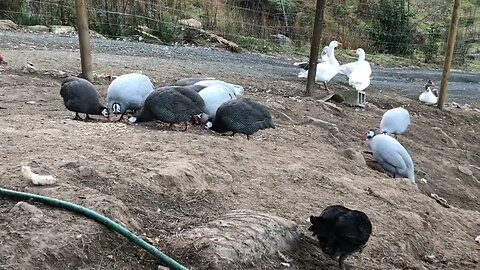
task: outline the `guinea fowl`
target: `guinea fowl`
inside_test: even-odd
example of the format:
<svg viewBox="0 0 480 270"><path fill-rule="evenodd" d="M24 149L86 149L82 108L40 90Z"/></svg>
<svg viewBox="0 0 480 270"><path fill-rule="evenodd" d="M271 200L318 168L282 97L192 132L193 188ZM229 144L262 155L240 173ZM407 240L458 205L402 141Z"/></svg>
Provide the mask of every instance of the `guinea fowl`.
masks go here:
<svg viewBox="0 0 480 270"><path fill-rule="evenodd" d="M410 179L409 180L411 184L415 185L414 165L411 156L403 146L393 137L383 134L376 134L372 129L366 133L369 147L372 151L374 158L381 167L386 171L393 174L394 179L396 175Z"/></svg>
<svg viewBox="0 0 480 270"><path fill-rule="evenodd" d="M131 73L122 75L113 80L109 86L107 92L107 98L109 118L110 119L112 113L115 115L121 114L120 119L122 119L124 115L128 110L135 111L142 108L146 99L150 93L154 91L154 86L149 78L145 75L137 73Z"/></svg>
<svg viewBox="0 0 480 270"><path fill-rule="evenodd" d="M380 125L380 132L386 134L391 134L395 135L402 134L407 130L410 124L410 116L409 112L405 109L401 107L396 107L398 108L391 109L385 112L381 120Z"/></svg>
<svg viewBox="0 0 480 270"><path fill-rule="evenodd" d="M335 48L341 45L341 43L336 41L330 41L327 52L328 58L328 62L322 62L317 64L317 67L315 81L318 82L323 82L326 90L329 91L326 83L330 81L335 75L337 75L340 70L340 65L335 57L334 50ZM299 73L298 78L308 78L308 73L306 70Z"/></svg>
<svg viewBox="0 0 480 270"><path fill-rule="evenodd" d="M267 107L258 102L248 98L240 98L232 100L223 103L216 112L216 115L212 123L211 121L206 123L205 127L219 133L232 132L232 137L237 133L241 133L247 135L247 140L253 134L259 130L270 128L275 128L271 115Z"/></svg>
<svg viewBox="0 0 480 270"><path fill-rule="evenodd" d="M138 114L129 118L129 122L134 123L157 120L170 124L170 128L172 128L174 124L184 122L186 131L188 128L188 121L195 115L201 114L204 102L200 95L189 87L177 86L165 86L157 89L148 96L143 107Z"/></svg>
<svg viewBox="0 0 480 270"><path fill-rule="evenodd" d="M67 109L76 113L74 120L82 120L78 113L85 113L86 115L85 120L91 120L90 115L102 115L108 117L105 106L100 103L98 93L95 87L92 83L87 80L80 78L70 76L65 79L62 83L60 91L60 94L63 99L65 106Z"/></svg>
<svg viewBox="0 0 480 270"><path fill-rule="evenodd" d="M231 92L231 89L224 85L219 84L217 85L213 85L205 88L200 91L199 94L202 98L204 102L204 106L202 108L201 123L205 124L209 120L213 120L219 107L224 103L230 100L238 98L237 96Z"/></svg>
<svg viewBox="0 0 480 270"><path fill-rule="evenodd" d="M219 80L205 80L197 82L193 85L199 85L207 87L210 86L217 85L221 85L228 88L233 95L238 96L243 95L244 93L244 89L242 86L235 84L234 84Z"/></svg>
<svg viewBox="0 0 480 270"><path fill-rule="evenodd" d="M207 77L191 77L187 78L183 78L178 80L174 83L174 86L185 86L192 85L200 81L209 80L215 80L215 78Z"/></svg>
<svg viewBox="0 0 480 270"><path fill-rule="evenodd" d="M328 255L334 260L338 260L340 268L344 268L344 260L353 253L358 251L361 253L368 241L372 231L372 225L367 215L360 211L350 209L340 205L331 205L324 209L319 217L310 216L311 225L308 230L313 232L313 236L316 236L323 252Z"/></svg>

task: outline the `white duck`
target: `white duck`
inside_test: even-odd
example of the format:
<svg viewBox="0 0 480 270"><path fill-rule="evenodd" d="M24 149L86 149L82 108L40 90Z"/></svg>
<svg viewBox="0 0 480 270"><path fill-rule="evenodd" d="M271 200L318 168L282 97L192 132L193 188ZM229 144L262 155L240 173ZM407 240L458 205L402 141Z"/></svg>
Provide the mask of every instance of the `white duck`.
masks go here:
<svg viewBox="0 0 480 270"><path fill-rule="evenodd" d="M329 91L326 83L330 81L335 75L337 75L340 69L340 65L336 58L335 59L334 50L335 48L341 45L341 43L337 41L330 41L327 51L328 61L319 63L318 62L317 67L315 81L318 82L323 82L326 90ZM307 78L308 74L308 71L303 71L297 76L300 78Z"/></svg>
<svg viewBox="0 0 480 270"><path fill-rule="evenodd" d="M380 125L380 132L386 134L391 135L391 134L395 135L402 134L407 130L410 124L410 115L408 111L401 107L391 109L385 112L381 120Z"/></svg>
<svg viewBox="0 0 480 270"><path fill-rule="evenodd" d="M429 79L427 83L425 86L425 90L424 92L420 94L419 99L422 102L428 105L433 105L437 103L438 101L438 97L435 93L438 91L435 89L434 88L432 92L432 87L435 87L435 84L430 80Z"/></svg>
<svg viewBox="0 0 480 270"><path fill-rule="evenodd" d="M366 89L370 84L370 76L372 72L370 65L365 59L365 51L361 48L356 49L358 50L354 50L359 57L357 63L356 61L354 67L349 76L349 84L358 91L362 91Z"/></svg>

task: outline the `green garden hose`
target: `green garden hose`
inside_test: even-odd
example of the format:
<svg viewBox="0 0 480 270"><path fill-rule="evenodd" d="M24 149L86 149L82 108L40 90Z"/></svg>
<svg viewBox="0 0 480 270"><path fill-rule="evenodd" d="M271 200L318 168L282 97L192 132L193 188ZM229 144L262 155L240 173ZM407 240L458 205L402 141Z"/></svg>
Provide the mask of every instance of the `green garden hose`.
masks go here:
<svg viewBox="0 0 480 270"><path fill-rule="evenodd" d="M31 200L48 204L54 206L63 208L83 215L96 221L121 234L159 259L173 270L188 270L188 269L163 253L159 250L125 228L108 218L96 212L84 207L68 202L44 196L28 193L20 192L12 190L0 188L0 196L6 196L14 198L18 200Z"/></svg>

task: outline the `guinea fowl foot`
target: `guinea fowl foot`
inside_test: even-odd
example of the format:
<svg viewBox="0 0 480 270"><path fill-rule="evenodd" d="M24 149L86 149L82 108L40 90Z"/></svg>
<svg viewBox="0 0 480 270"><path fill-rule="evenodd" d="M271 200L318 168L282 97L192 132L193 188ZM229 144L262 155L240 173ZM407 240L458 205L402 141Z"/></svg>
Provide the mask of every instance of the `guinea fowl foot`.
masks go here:
<svg viewBox="0 0 480 270"><path fill-rule="evenodd" d="M170 123L169 126L170 129L173 129L174 127L174 123Z"/></svg>
<svg viewBox="0 0 480 270"><path fill-rule="evenodd" d="M87 113L86 116L84 119L84 121L92 121L95 119L91 118Z"/></svg>
<svg viewBox="0 0 480 270"><path fill-rule="evenodd" d="M247 136L247 140L249 140L250 139L248 134Z"/></svg>
<svg viewBox="0 0 480 270"><path fill-rule="evenodd" d="M185 124L185 128L184 131L186 131L188 129L189 125L188 121L185 121L184 124Z"/></svg>
<svg viewBox="0 0 480 270"><path fill-rule="evenodd" d="M73 119L74 120L83 120L79 115L77 112L75 116Z"/></svg>

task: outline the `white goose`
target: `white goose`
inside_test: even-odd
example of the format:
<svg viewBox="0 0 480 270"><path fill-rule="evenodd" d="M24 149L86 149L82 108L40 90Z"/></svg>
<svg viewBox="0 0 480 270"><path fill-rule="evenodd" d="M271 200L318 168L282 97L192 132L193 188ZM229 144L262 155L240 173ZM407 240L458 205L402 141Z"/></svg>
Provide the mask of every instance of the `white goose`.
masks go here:
<svg viewBox="0 0 480 270"><path fill-rule="evenodd" d="M435 85L430 79L425 86L425 90L424 92L420 94L419 99L422 102L428 105L433 105L437 103L438 102L438 98L436 94L433 92L437 92L435 88L432 92L432 87L435 87Z"/></svg>
<svg viewBox="0 0 480 270"><path fill-rule="evenodd" d="M348 76L349 78L349 84L358 91L362 91L367 88L370 84L370 76L372 72L370 65L365 59L365 53L363 49L359 48L356 50L354 50L359 57L357 62L355 64L354 68Z"/></svg>
<svg viewBox="0 0 480 270"><path fill-rule="evenodd" d="M336 58L335 59L334 50L335 48L341 45L341 43L337 41L331 41L328 47L327 51L328 61L319 63L318 62L317 67L315 81L318 82L323 82L326 90L329 91L329 90L326 84L328 82L336 75L337 75L340 69L340 65ZM308 70L306 70L299 73L298 76L300 78L307 78L308 74Z"/></svg>
<svg viewBox="0 0 480 270"><path fill-rule="evenodd" d="M319 63L323 62L327 62L329 59L327 54L328 50L328 46L325 46L322 51L321 53L321 57L318 62ZM303 69L306 70L308 70L309 62L305 62L307 61L303 62L297 62L293 64L293 65ZM305 73L305 71L302 71L298 74L300 78L300 75Z"/></svg>

